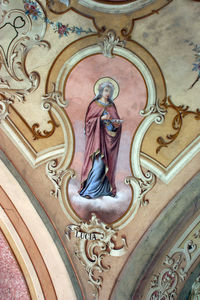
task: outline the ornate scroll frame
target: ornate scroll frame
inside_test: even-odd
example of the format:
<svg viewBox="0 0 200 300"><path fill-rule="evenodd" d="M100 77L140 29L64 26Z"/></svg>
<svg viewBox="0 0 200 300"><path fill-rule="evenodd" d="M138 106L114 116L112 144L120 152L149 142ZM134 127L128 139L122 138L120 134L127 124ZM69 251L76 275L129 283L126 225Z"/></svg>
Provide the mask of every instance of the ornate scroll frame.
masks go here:
<svg viewBox="0 0 200 300"><path fill-rule="evenodd" d="M149 171L145 171L141 166L140 157L142 142L146 132L151 125L155 122L159 124L163 122L166 111L159 106L158 98L162 99L166 94L165 83L163 79L162 74L157 64L153 58L146 50L136 43L128 41L125 48L125 42L116 37L115 33L112 29L104 39L97 44L97 36L95 35L79 40L68 46L56 59L52 66L46 85L46 94L43 100L43 107L51 110L59 121L63 129L65 142L65 147L63 155L59 162L56 160L49 161L46 166L46 174L54 185L54 189L50 193L58 198L62 209L68 220L74 224L69 225L66 234L69 240L71 234L74 230L77 241L77 248L75 253L85 267L89 277L89 283L93 285L95 299L98 299L99 292L102 282L102 278L97 274L108 270L109 268L103 265L103 260L104 256L109 255L121 256L127 251L126 239L122 238L123 246L119 249L115 248L115 243L113 240L117 235L117 231L121 229L129 223L134 217L140 206L149 203L145 199L146 193L154 186L156 179L155 175ZM135 134L132 144L130 154L131 159L132 175L124 179L125 183L129 185L132 191L132 199L131 204L126 212L120 219L109 225L99 221L94 214L89 222L83 222L71 207L68 192L68 184L71 178L75 177L75 171L69 167L73 158L74 148L74 140L71 122L63 108L67 106L64 96L66 81L71 71L79 62L88 57L96 54L102 54L107 57L111 57L117 55L125 58L135 66L137 67L144 79L147 90L147 100L146 105L140 113L144 117ZM145 59L151 62L150 67L145 63Z"/></svg>
<svg viewBox="0 0 200 300"><path fill-rule="evenodd" d="M157 13L161 9L167 5L173 0L136 0L123 1L119 3L114 3L106 1L102 1L88 0L69 0L71 1L62 0L58 1L46 0L47 5L52 12L56 14L60 14L65 13L71 9L75 9L79 13L88 17L92 19L95 27L100 35L101 34L106 32L113 28L114 28L117 34L118 35L126 39L129 38L132 32L135 20L146 17L152 14ZM112 14L112 28L110 26L110 17ZM121 26L125 23L124 27ZM119 15L120 17L120 23L119 20Z"/></svg>
<svg viewBox="0 0 200 300"><path fill-rule="evenodd" d="M200 223L200 217L197 217L191 225L187 229L171 249L163 262L163 267L159 274L154 276L153 280L151 282L151 287L146 297L146 300L154 299L157 300L163 297L167 299L174 299L177 295L177 290L180 283L186 281L184 280L188 277L188 273L190 269L200 256L200 245L199 241Z"/></svg>
<svg viewBox="0 0 200 300"><path fill-rule="evenodd" d="M16 99L21 102L25 101L25 95L30 94L38 88L40 80L40 75L36 72L28 73L25 64L26 58L28 53L33 46L37 45L45 47L49 47L48 43L42 40L46 31L46 24L40 19L32 19L25 14L23 1L19 1L16 3L9 3L9 1L2 2L2 19L0 25L0 29L3 30L13 32L12 38L10 42L7 46L3 47L4 37L2 35L0 46L0 61L1 69L8 79L1 78L0 83L0 93L8 98ZM43 17L46 17L41 6L37 4Z"/></svg>
<svg viewBox="0 0 200 300"><path fill-rule="evenodd" d="M91 36L82 38L67 46L56 59L51 68L47 80L45 94L43 97L42 108L48 112L53 114L61 124L64 136L64 145L58 147L54 149L48 149L37 161L37 157L31 157L32 152L27 150L28 147L24 144L23 137L16 133L16 142L21 144L24 153L34 166L48 161L46 167L46 173L54 185L55 189L50 193L58 198L63 211L68 219L75 224L70 225L72 229L76 226L76 232L80 232L82 238L77 241L78 250L77 255L86 268L91 283L96 290L95 295L97 297L102 280L94 278L93 273L94 269L100 272L108 270L104 267L101 261L105 255L123 255L127 249L126 241L123 237L123 246L119 249L115 249L115 244L112 239L116 238L116 232L126 226L134 217L140 206L149 203L145 199L145 195L154 186L156 179L155 173L142 169L141 158L141 148L144 137L148 129L154 122L160 124L164 119L166 111L160 107L159 99L166 99L166 91L164 79L158 65L154 59L143 47L129 39L133 23L130 16L129 31L124 29L120 31L119 38L113 29L101 35L99 43L97 43L98 34L91 34ZM96 54L102 54L108 57L112 57L116 55L126 58L131 63L138 68L142 75L146 84L148 96L146 106L141 112L143 120L135 133L131 148L131 159L132 175L125 179L126 184L130 185L133 194L133 198L130 206L126 213L121 218L109 226L98 221L94 215L89 223L84 223L73 210L69 201L67 189L69 181L75 174L74 170L70 169L70 165L73 158L74 148L74 139L72 125L64 109L68 105L64 98L64 90L67 77L74 66L87 57ZM15 98L23 101L26 94L34 91L39 86L39 75L35 72L28 74L25 68L25 61L27 53L33 45L41 44L46 28L46 24L44 23L44 29L41 36L34 35L34 41L30 39L30 44L26 45L19 53L16 53L17 46L20 46L21 40L17 41L16 48L14 44L12 54L21 54L20 59L23 63L21 66L21 70L29 84L25 89L17 90L11 89L8 82L0 82L5 86L1 90L3 98L0 102L0 115L1 125L8 134L13 132L12 124L9 119L8 115L9 105L13 99L9 97L9 90ZM94 254L91 249L89 259L86 254L87 244L87 238L83 239L82 235L90 238L94 232L98 234L100 232L105 235L94 240L91 248L100 247L102 251L95 258L95 264L92 262ZM148 5L152 3L157 5L159 1L155 0L150 0L146 1L141 0L130 3L133 6L146 2ZM158 9L167 4L167 0L162 0L158 6ZM11 72L15 62L11 62ZM100 34L104 32L103 27L102 30L98 30ZM59 158L53 160L49 160L50 157ZM25 16L29 23L30 17ZM42 45L47 45L43 40ZM14 71L13 76L17 77ZM125 36L126 40L122 40ZM79 0L80 5L82 0Z"/></svg>
<svg viewBox="0 0 200 300"><path fill-rule="evenodd" d="M152 13L157 13L159 9L163 8L166 5L173 0L127 0L129 1L123 0L119 2L106 1L90 0L60 0L56 3L55 1L50 0L46 0L47 5L52 12L60 14L60 13L64 13L70 9L75 7L78 12L97 18L99 12L102 14L112 14L113 17L118 17L120 13L122 15L128 13L128 19L134 19L144 17L149 15Z"/></svg>
<svg viewBox="0 0 200 300"><path fill-rule="evenodd" d="M146 84L148 97L146 106L141 114L144 118L136 132L132 143L131 152L131 165L133 174L125 179L125 183L128 184L134 193L132 201L128 210L120 220L115 221L111 226L115 229L120 229L127 225L134 217L137 211L140 206L148 203L145 199L146 193L154 186L156 178L154 174L148 171L144 171L141 166L140 157L141 145L146 132L151 125L155 122L159 125L164 120L165 110L160 108L158 98L162 99L166 94L165 84L160 70L157 64L150 54L146 50L136 43L128 41L125 48L114 43L112 47L112 55L117 55L125 58L138 68L142 75ZM70 121L64 111L63 106L67 104L63 98L66 80L70 72L76 64L89 56L102 53L102 44L96 44L96 36L92 35L76 42L66 48L56 59L51 68L46 87L47 96L44 101L44 106L48 104L48 108L52 107L53 111L60 122L65 134L65 148L63 156L59 163L55 160L48 162L46 169L47 175L54 184L55 188L52 192L59 200L61 206L67 218L74 223L80 223L81 220L71 207L67 189L69 181L76 173L68 167L73 157L74 145L73 135ZM152 62L150 68L146 64L144 60ZM52 93L52 84L54 84L54 90ZM56 95L59 95L59 102L56 98ZM83 40L87 46L83 47ZM159 81L159 89L157 85ZM161 87L160 82L163 83Z"/></svg>
<svg viewBox="0 0 200 300"><path fill-rule="evenodd" d="M88 282L92 285L93 289L93 296L98 300L99 293L99 289L102 287L103 279L99 274L110 270L110 266L105 266L104 262L104 258L108 255L113 256L123 256L127 251L126 237L121 238L122 242L122 246L116 247L115 243L118 234L116 230L104 223L98 220L95 214L93 212L91 219L88 223L86 222L82 222L77 225L68 225L65 233L68 240L70 241L72 237L72 233L74 233L76 240L76 247L75 253L78 258L87 271L89 279Z"/></svg>
<svg viewBox="0 0 200 300"><path fill-rule="evenodd" d="M10 106L16 101L25 102L27 96L38 89L40 82L40 74L35 71L29 73L26 68L26 60L30 50L36 46L49 49L50 47L49 43L43 40L46 32L47 25L44 21L45 15L43 8L37 1L34 1L40 13L40 17L34 17L26 14L23 1L21 0L16 2L6 1L2 1L1 8L2 17L0 25L0 29L5 30L9 30L13 32L13 36L10 43L5 47L3 38L3 34L0 43L0 67L1 71L0 82L0 125L3 130L12 140L24 155L31 165L32 167L36 167L46 162L55 157L62 156L63 150L63 145L54 146L37 153L30 143L19 130L12 120L13 119L9 116L11 107ZM49 112L50 122L52 126L52 131L40 131L38 123L33 124L32 128L25 122L24 122L33 135L33 139L48 137L53 134L57 125L50 111L45 110Z"/></svg>

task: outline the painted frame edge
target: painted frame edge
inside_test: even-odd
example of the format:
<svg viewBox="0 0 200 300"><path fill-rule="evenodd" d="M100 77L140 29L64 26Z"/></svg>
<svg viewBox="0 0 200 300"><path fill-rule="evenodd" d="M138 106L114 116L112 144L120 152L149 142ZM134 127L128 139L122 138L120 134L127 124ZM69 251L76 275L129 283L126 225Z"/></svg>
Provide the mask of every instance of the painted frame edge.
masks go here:
<svg viewBox="0 0 200 300"><path fill-rule="evenodd" d="M43 222L46 228L54 242L57 249L66 268L73 286L75 294L76 294L77 300L82 300L84 299L75 274L62 244L56 232L47 215L33 194L21 176L12 164L8 159L5 154L1 149L0 151L0 159L5 165L17 181L27 196Z"/></svg>
<svg viewBox="0 0 200 300"><path fill-rule="evenodd" d="M24 157L25 157L32 168L36 168L41 165L46 163L50 160L57 158L58 158L63 155L64 149L64 145L62 144L55 146L50 147L38 152L35 151L32 146L23 135L16 127L12 120L7 115L6 119L1 120L0 129L2 129L9 139L10 139L20 152L22 152Z"/></svg>
<svg viewBox="0 0 200 300"><path fill-rule="evenodd" d="M133 154L131 159L132 173L125 178L125 182L135 191L133 200L129 209L120 220L118 220L112 223L113 228L121 229L129 223L134 217L140 205L145 203L145 195L154 185L156 180L154 174L150 172L144 172L141 167L140 158L140 152L143 138L144 138L146 131L153 122L160 124L164 119L165 112L159 106L159 102L157 98L157 90L153 75L151 74L151 70L139 55L133 51L132 47L126 48L115 46L113 49L113 54L124 57L135 66L139 69L144 79L147 89L147 101L146 105L140 113L144 119L135 132L135 137L130 150ZM63 108L66 104L64 100L64 88L66 83L66 79L74 66L82 60L92 55L102 54L101 47L95 44L91 42L91 43L85 47L80 47L79 52L78 50L67 59L65 58L65 63L57 67L53 80L49 74L46 89L47 96L43 99L48 102L42 105L51 109L51 105L63 115ZM74 176L74 170L68 169L69 164L65 162L67 157L72 157L71 149L69 154L66 150L63 159L64 163L60 163L58 168L56 161L51 161L46 165L47 175L55 185L55 190L53 193L59 200L61 206L67 218L72 222L80 222L81 220L73 210L69 204L68 195L66 191L69 179ZM66 124L70 124L67 126L61 124L64 133L65 126L67 132L72 132L70 117L65 115ZM54 73L55 65L62 60L57 61L60 56L58 56L51 67L50 74ZM50 87L49 82L53 84L54 88L53 92L48 91ZM52 95L56 95L60 98L55 102L53 100ZM156 70L162 78L162 75L159 68L156 63L157 69ZM67 51L69 47L66 47L61 54L62 56ZM166 92L165 87L165 83L163 82L162 92ZM132 151L134 147L138 151ZM151 55L144 50L147 55ZM138 162L133 164L133 160ZM153 61L153 65L157 62ZM142 47L137 45L140 49Z"/></svg>
<svg viewBox="0 0 200 300"><path fill-rule="evenodd" d="M175 229L174 224L181 225L182 220L185 220L191 216L191 211L194 209L200 209L200 188L199 190L200 172L195 177L190 180L180 192L176 195L150 227L139 243L139 244L136 248L131 254L122 271L120 275L110 297L110 300L119 300L124 299L129 300L136 299L134 297L140 282L141 282L144 273L148 272L148 269L152 263L156 254L160 251L163 246L165 241L168 239ZM170 219L171 228L167 228L166 224L168 224ZM141 266L141 259L145 257L145 261ZM159 228L159 233L153 229ZM154 244L152 248L152 240L154 240ZM194 192L190 193L191 189Z"/></svg>
<svg viewBox="0 0 200 300"><path fill-rule="evenodd" d="M147 6L154 3L157 0L138 0L137 2L133 1L134 2L120 4L116 5L116 3L112 4L114 3L107 4L99 2L96 2L92 0L78 0L79 3L85 7L88 8L101 12L106 13L113 14L113 12L116 14L129 13L131 12L132 13L141 9L142 9ZM140 2L139 4L137 3Z"/></svg>

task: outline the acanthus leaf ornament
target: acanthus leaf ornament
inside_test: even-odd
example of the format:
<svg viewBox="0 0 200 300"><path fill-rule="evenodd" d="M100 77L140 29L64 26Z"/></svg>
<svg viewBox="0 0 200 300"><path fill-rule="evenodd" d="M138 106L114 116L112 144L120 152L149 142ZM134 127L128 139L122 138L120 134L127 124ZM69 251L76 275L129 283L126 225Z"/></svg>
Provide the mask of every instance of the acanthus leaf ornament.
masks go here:
<svg viewBox="0 0 200 300"><path fill-rule="evenodd" d="M142 110L141 109L140 114L142 117L146 117L154 113L158 113L158 115L155 119L155 121L157 124L161 124L164 120L165 116L167 112L167 111L164 107L160 106L160 103L163 103L159 101L161 100L157 100L155 104L150 106L147 110Z"/></svg>
<svg viewBox="0 0 200 300"><path fill-rule="evenodd" d="M109 30L111 31L108 31L106 36L104 37L103 41L99 42L98 44L101 48L102 52L105 57L112 58L113 56L113 50L115 46L125 47L126 43L125 41L120 41L119 37L117 38L114 30Z"/></svg>
<svg viewBox="0 0 200 300"><path fill-rule="evenodd" d="M6 119L6 118L9 114L8 108L9 110L9 105L13 103L13 100L9 99L0 99L0 123L1 125L1 121Z"/></svg>
<svg viewBox="0 0 200 300"><path fill-rule="evenodd" d="M55 160L49 161L46 166L46 173L48 177L52 182L54 185L55 189L53 190L51 190L50 195L56 197L54 198L58 198L59 197L62 181L64 176L68 173L68 174L72 179L75 175L75 173L73 170L69 169L59 169L59 164L56 159Z"/></svg>
<svg viewBox="0 0 200 300"><path fill-rule="evenodd" d="M103 280L99 273L105 272L110 270L110 266L105 266L103 263L104 257L108 255L113 256L121 256L125 254L127 250L126 238L122 238L123 245L117 249L114 241L117 236L117 230L115 230L110 226L98 220L95 214L93 212L91 218L89 222L81 222L78 224L74 224L68 225L66 229L65 234L69 242L71 239L71 233L74 232L74 234L77 239L75 254L84 266L89 278L89 283L93 286L94 290L94 294L95 299L98 299L99 290L102 286Z"/></svg>
<svg viewBox="0 0 200 300"><path fill-rule="evenodd" d="M0 58L1 70L0 91L6 97L12 97L13 100L16 99L22 102L25 101L25 96L34 91L38 88L40 81L40 77L38 73L34 71L29 73L27 70L25 65L27 56L30 50L35 45L49 46L43 39L46 29L46 24L40 20L32 19L25 13L24 8L23 1L17 1L13 9L12 3L6 2L2 2L2 7L5 13L0 26L1 37L0 46ZM41 15L45 16L42 8L38 3L37 5L40 10Z"/></svg>
<svg viewBox="0 0 200 300"><path fill-rule="evenodd" d="M189 115L193 115L195 120L200 120L200 109L196 109L196 111L193 111L189 110L189 106L180 105L176 106L172 101L170 96L165 98L160 102L161 107L167 111L169 109L173 109L176 113L176 114L173 119L172 124L172 129L175 130L175 133L171 133L166 135L166 139L160 136L157 138L157 142L159 145L156 150L156 154L157 153L162 149L160 148L166 147L176 140L182 128L183 122L185 117Z"/></svg>
<svg viewBox="0 0 200 300"><path fill-rule="evenodd" d="M46 109L45 107L45 103L49 102L47 101L50 100L55 101L58 105L59 106L63 108L67 106L68 103L67 100L64 99L62 93L58 91L56 91L56 87L55 83L52 83L53 87L53 88L52 92L51 92L47 94L42 97L43 101L43 108Z"/></svg>

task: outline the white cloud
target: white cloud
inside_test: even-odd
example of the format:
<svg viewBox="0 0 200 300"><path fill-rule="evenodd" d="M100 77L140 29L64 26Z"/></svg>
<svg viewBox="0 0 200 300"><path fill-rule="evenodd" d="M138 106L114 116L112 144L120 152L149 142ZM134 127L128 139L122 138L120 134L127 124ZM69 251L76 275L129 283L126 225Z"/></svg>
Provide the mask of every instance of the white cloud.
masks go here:
<svg viewBox="0 0 200 300"><path fill-rule="evenodd" d="M121 217L125 213L128 208L132 198L132 193L130 187L120 183L117 187L117 192L116 197L104 196L99 198L91 199L87 199L79 195L78 191L80 187L79 183L76 179L72 179L68 187L68 191L70 202L75 211L80 217L84 219L90 219L92 211L103 221L107 223L111 223Z"/></svg>

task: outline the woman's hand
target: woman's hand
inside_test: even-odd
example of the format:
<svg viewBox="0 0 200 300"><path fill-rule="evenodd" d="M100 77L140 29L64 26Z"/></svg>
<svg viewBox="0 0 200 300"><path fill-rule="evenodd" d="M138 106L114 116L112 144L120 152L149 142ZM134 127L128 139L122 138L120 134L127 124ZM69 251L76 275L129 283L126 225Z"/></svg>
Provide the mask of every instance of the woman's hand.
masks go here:
<svg viewBox="0 0 200 300"><path fill-rule="evenodd" d="M122 125L120 123L116 122L112 123L112 125L116 128L118 128Z"/></svg>
<svg viewBox="0 0 200 300"><path fill-rule="evenodd" d="M110 114L108 112L108 114L101 116L101 120L110 120Z"/></svg>

